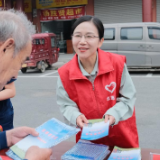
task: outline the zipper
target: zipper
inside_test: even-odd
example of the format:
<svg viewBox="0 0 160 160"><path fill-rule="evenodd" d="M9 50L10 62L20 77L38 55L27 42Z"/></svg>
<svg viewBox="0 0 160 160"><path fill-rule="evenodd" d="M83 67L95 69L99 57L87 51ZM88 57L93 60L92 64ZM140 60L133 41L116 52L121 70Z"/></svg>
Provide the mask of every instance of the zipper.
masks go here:
<svg viewBox="0 0 160 160"><path fill-rule="evenodd" d="M100 112L100 108L98 106L97 100L96 96L95 91L94 83L97 77L103 74L104 73L101 74L96 76L93 83L92 84L92 88L94 95L97 106L99 117L101 115ZM114 69L110 70L106 73L113 71ZM91 83L91 82L90 81L90 83Z"/></svg>
<svg viewBox="0 0 160 160"><path fill-rule="evenodd" d="M92 88L94 96L96 103L96 104L98 111L97 111L100 117L100 110L98 106L97 99L96 97L94 84L95 80L94 81L92 84ZM96 78L95 77L95 79L96 79Z"/></svg>
<svg viewBox="0 0 160 160"><path fill-rule="evenodd" d="M94 84L92 84L92 88L94 92Z"/></svg>
<svg viewBox="0 0 160 160"><path fill-rule="evenodd" d="M93 92L95 98L96 104L98 111L99 117L101 114L100 113L100 109L99 109L96 96L95 92L95 88L94 83L97 77L105 73L100 73L102 74L98 74L95 78L93 83L90 82L86 77L84 78L83 79L85 79L91 83ZM113 70L109 70L108 72L104 72L107 73L113 71L115 69L111 69ZM76 78L76 80L82 79L82 78ZM74 78L74 80L75 80L75 79Z"/></svg>

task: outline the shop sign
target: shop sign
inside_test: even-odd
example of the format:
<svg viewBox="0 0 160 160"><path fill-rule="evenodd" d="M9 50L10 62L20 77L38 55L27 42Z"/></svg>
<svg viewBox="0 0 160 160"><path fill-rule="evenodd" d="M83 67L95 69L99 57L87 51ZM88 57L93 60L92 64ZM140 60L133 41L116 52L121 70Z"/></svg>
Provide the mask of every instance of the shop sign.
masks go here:
<svg viewBox="0 0 160 160"><path fill-rule="evenodd" d="M40 17L40 20L43 21L59 20L74 19L81 17L85 15L85 6L80 6L82 7L69 7L58 9L51 9L41 10L40 15L41 13Z"/></svg>
<svg viewBox="0 0 160 160"><path fill-rule="evenodd" d="M37 9L51 8L56 7L73 6L78 5L86 5L88 3L87 0L36 0L36 3Z"/></svg>
<svg viewBox="0 0 160 160"><path fill-rule="evenodd" d="M24 10L26 13L31 12L32 12L32 9L31 0L25 0L24 3Z"/></svg>
<svg viewBox="0 0 160 160"><path fill-rule="evenodd" d="M0 7L3 7L3 0L0 0Z"/></svg>
<svg viewBox="0 0 160 160"><path fill-rule="evenodd" d="M24 0L24 11L25 13L32 12L32 1L30 0ZM16 8L16 0L14 0L13 3L14 8Z"/></svg>

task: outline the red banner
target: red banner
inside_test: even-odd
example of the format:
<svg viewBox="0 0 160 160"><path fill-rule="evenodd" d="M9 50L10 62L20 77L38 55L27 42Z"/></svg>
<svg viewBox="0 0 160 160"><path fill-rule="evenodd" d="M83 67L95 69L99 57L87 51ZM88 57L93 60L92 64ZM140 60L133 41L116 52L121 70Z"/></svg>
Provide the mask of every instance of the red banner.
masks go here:
<svg viewBox="0 0 160 160"><path fill-rule="evenodd" d="M63 20L74 19L81 17L85 15L85 6L81 6L83 7L69 7L57 9L51 9L41 10L40 20L43 21L59 20Z"/></svg>

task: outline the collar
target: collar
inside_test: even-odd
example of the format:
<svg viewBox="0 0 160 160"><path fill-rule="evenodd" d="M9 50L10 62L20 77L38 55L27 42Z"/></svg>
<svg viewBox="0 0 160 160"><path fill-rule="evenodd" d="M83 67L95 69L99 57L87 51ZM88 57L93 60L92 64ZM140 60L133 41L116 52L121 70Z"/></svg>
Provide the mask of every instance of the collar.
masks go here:
<svg viewBox="0 0 160 160"><path fill-rule="evenodd" d="M113 71L114 69L113 65L112 65L110 53L106 52L102 51L104 50L98 49L98 55L97 62L98 74L97 76L102 74L106 74L105 73ZM79 65L78 56L76 53L75 55L70 62L69 73L69 78L70 80L81 79L87 79L81 70L84 67L80 68L81 65ZM96 70L95 66L94 69Z"/></svg>
<svg viewBox="0 0 160 160"><path fill-rule="evenodd" d="M111 56L111 53L107 52L104 51L98 48L98 53L99 59L98 63L99 65L98 66L99 70L98 75L100 75L113 71L114 69Z"/></svg>

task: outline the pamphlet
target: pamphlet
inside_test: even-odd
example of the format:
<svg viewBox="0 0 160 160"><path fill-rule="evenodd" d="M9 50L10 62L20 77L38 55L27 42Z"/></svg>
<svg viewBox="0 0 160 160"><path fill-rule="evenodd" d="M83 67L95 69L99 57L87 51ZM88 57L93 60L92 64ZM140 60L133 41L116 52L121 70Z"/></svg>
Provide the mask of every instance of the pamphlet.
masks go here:
<svg viewBox="0 0 160 160"><path fill-rule="evenodd" d="M109 132L109 120L106 124L104 121L104 119L102 120L103 119L100 119L96 120L92 120L88 121L91 123L86 124L83 128L82 130L81 139L88 140L94 140L99 139L103 137L108 136Z"/></svg>
<svg viewBox="0 0 160 160"><path fill-rule="evenodd" d="M160 153L151 153L150 151L150 155L151 159L149 160L160 160Z"/></svg>
<svg viewBox="0 0 160 160"><path fill-rule="evenodd" d="M109 148L107 145L97 144L93 143L89 141L83 140L79 140L77 144L63 155L61 156L61 160L102 160L110 153Z"/></svg>
<svg viewBox="0 0 160 160"><path fill-rule="evenodd" d="M61 122L54 118L49 120L40 126L36 128L36 130L39 134L38 138L31 135L29 135L22 140L17 143L11 147L10 146L9 157L13 152L17 155L22 159L25 157L25 153L28 149L29 147L33 146L37 146L41 148L50 148L67 139L73 135L79 132L81 130L74 127L69 126Z"/></svg>
<svg viewBox="0 0 160 160"><path fill-rule="evenodd" d="M122 148L115 146L109 158L107 159L110 160L141 160L141 152L140 148Z"/></svg>

